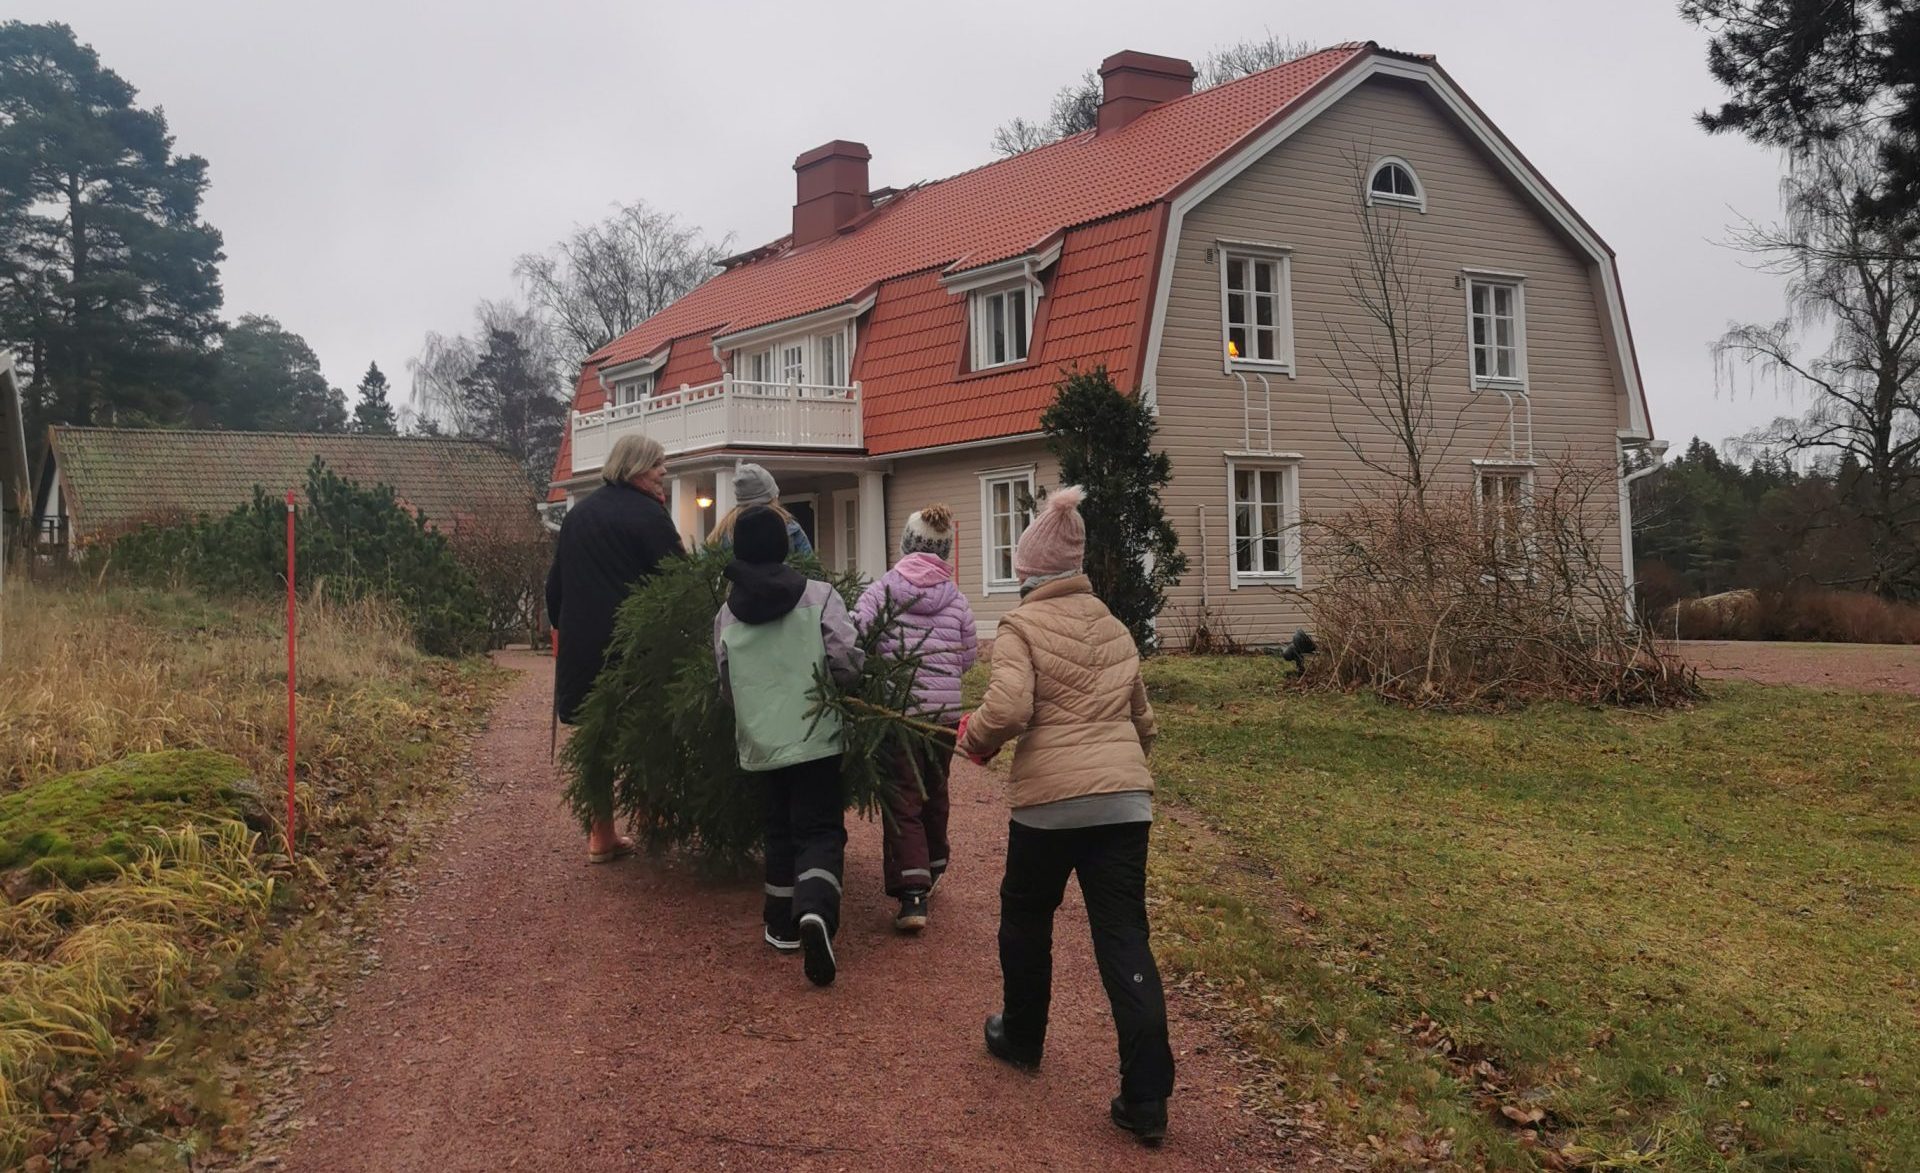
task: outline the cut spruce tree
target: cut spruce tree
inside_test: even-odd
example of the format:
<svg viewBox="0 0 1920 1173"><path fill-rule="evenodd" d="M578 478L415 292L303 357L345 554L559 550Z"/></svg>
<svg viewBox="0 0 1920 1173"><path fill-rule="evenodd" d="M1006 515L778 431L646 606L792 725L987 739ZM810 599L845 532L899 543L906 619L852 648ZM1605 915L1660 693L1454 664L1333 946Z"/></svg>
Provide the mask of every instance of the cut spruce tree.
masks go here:
<svg viewBox="0 0 1920 1173"><path fill-rule="evenodd" d="M763 827L761 781L738 766L733 713L719 688L712 644L713 618L725 600L727 552L707 547L667 561L621 605L607 661L584 703L563 756L568 777L567 801L585 826L607 803L655 849L682 848L720 865L737 865L759 852ZM864 815L887 817L885 797L898 761L915 759L909 750L941 740L951 744L951 731L908 715L921 658L914 646L893 657L880 653L900 631L898 611L888 607L858 637L866 662L854 685L842 689L821 671L811 685L816 717L837 714L843 727L843 782L846 805ZM813 558L796 558L793 564L810 577L830 582L852 610L862 585L857 575L829 575Z"/></svg>

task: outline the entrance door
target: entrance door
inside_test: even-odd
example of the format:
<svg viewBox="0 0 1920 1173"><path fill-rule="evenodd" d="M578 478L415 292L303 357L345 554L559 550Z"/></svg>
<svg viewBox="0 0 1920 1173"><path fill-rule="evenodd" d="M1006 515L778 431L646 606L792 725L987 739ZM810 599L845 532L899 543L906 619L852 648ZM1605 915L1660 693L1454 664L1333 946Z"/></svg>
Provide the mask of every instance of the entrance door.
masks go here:
<svg viewBox="0 0 1920 1173"><path fill-rule="evenodd" d="M819 544L814 504L812 500L783 500L781 504L800 526L817 550Z"/></svg>

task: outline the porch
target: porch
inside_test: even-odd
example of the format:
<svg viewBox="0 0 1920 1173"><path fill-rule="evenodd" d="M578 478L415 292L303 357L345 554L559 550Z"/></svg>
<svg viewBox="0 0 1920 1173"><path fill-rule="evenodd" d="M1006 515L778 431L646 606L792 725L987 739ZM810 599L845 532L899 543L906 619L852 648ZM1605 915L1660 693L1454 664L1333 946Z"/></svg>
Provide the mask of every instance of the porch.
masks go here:
<svg viewBox="0 0 1920 1173"><path fill-rule="evenodd" d="M787 455L764 452L712 452L668 461L668 506L683 540L688 546L705 539L734 506L732 475L736 461L747 460L765 467L780 484L780 504L802 525L823 564L833 570L855 570L871 580L885 574L889 561L884 481L892 466L855 456Z"/></svg>
<svg viewBox="0 0 1920 1173"><path fill-rule="evenodd" d="M669 457L730 447L860 451L864 448L859 382L847 387L746 381L728 376L716 382L661 391L641 399L571 415L572 467L574 474L600 469L615 440L631 431L643 432L662 443Z"/></svg>

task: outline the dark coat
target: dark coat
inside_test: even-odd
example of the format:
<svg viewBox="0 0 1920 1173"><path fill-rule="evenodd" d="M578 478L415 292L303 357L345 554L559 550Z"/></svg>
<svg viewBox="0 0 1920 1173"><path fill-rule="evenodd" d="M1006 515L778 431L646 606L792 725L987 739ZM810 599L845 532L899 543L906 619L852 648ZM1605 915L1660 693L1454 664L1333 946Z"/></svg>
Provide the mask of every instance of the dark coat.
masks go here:
<svg viewBox="0 0 1920 1173"><path fill-rule="evenodd" d="M637 584L653 573L663 559L682 552L681 540L665 506L657 499L625 483L604 485L569 510L564 519L546 588L548 617L559 634L559 653L555 675L555 706L561 720L570 724L603 665L611 638L616 610Z"/></svg>

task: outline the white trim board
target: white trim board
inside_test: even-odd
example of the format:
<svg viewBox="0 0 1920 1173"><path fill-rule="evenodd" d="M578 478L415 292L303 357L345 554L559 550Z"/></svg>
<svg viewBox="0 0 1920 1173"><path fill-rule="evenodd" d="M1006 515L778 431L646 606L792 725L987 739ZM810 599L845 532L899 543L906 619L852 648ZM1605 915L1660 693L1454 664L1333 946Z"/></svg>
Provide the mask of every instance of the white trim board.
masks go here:
<svg viewBox="0 0 1920 1173"><path fill-rule="evenodd" d="M1605 296L1607 322L1628 399L1629 429L1637 439L1651 436L1613 253L1546 184L1436 66L1384 56L1376 50L1367 60L1345 72L1172 200L1165 227L1141 383L1143 389L1155 388L1173 277L1186 214L1367 81L1377 77L1389 77L1426 84L1449 113L1511 177L1521 189L1595 263Z"/></svg>

